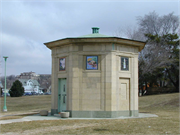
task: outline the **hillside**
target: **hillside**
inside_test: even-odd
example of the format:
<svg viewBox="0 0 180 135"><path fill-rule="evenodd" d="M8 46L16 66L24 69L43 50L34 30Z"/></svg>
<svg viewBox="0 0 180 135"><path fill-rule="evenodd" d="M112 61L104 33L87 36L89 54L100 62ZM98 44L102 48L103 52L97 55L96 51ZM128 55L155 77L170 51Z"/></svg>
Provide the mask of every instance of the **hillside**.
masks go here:
<svg viewBox="0 0 180 135"><path fill-rule="evenodd" d="M140 112L142 112L146 111L155 113L158 109L158 111L161 110L166 110L171 111L169 110L176 111L174 110L179 111L179 101L180 93L173 93L171 94L152 95L139 97L139 108Z"/></svg>

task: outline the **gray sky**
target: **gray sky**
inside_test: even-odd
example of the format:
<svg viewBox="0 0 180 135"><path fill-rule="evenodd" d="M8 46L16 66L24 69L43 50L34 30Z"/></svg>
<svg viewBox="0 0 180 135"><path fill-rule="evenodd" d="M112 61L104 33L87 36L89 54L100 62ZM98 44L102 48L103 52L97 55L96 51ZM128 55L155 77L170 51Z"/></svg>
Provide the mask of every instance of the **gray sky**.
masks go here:
<svg viewBox="0 0 180 135"><path fill-rule="evenodd" d="M166 15L174 11L174 15L179 15L179 7L180 1L178 0L135 0L128 1L122 0L117 1L111 0L92 0L90 1L86 0L85 2L81 1L55 0L30 0L1 0L0 15L0 59L1 65L0 75L4 77L4 68L5 66L3 56L8 56L7 63L7 75L18 75L23 72L28 72L33 71L39 74L51 74L51 52L43 43L51 41L68 37L76 37L88 34L91 34L91 27L99 27L101 34L113 36L118 29L122 29L126 27L137 27L137 20L136 20L138 16L144 16L144 15L154 11L160 15Z"/></svg>

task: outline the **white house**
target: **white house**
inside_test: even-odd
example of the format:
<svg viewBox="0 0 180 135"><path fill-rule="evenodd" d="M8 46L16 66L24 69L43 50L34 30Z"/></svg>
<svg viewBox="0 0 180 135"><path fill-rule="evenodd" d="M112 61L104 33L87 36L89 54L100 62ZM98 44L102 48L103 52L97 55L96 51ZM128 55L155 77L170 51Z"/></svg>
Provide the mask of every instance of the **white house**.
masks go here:
<svg viewBox="0 0 180 135"><path fill-rule="evenodd" d="M0 80L0 88L3 88L2 82Z"/></svg>
<svg viewBox="0 0 180 135"><path fill-rule="evenodd" d="M23 92L31 92L42 93L42 90L40 89L40 85L37 80L29 79L19 79L19 80L23 85L25 91Z"/></svg>

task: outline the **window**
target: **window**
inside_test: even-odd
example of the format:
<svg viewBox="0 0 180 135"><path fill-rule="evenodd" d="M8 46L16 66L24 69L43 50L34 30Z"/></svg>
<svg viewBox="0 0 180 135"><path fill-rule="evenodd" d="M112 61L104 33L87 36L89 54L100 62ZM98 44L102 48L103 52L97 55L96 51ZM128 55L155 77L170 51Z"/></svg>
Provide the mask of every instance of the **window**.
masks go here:
<svg viewBox="0 0 180 135"><path fill-rule="evenodd" d="M63 85L63 90L65 93L65 85Z"/></svg>
<svg viewBox="0 0 180 135"><path fill-rule="evenodd" d="M86 70L98 70L98 56L86 56Z"/></svg>
<svg viewBox="0 0 180 135"><path fill-rule="evenodd" d="M63 103L67 102L66 101L66 94L63 94Z"/></svg>
<svg viewBox="0 0 180 135"><path fill-rule="evenodd" d="M66 67L65 62L65 58L60 58L59 61L59 71L65 71L65 65Z"/></svg>
<svg viewBox="0 0 180 135"><path fill-rule="evenodd" d="M129 58L127 57L121 57L121 70L125 70L128 71L129 69Z"/></svg>

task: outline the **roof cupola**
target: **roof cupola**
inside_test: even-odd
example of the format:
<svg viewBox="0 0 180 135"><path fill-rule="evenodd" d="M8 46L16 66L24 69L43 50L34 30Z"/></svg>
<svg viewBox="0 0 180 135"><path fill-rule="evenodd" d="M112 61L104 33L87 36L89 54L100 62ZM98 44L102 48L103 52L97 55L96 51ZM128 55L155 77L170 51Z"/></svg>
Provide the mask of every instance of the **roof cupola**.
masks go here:
<svg viewBox="0 0 180 135"><path fill-rule="evenodd" d="M99 33L99 28L97 27L92 27L92 34Z"/></svg>

